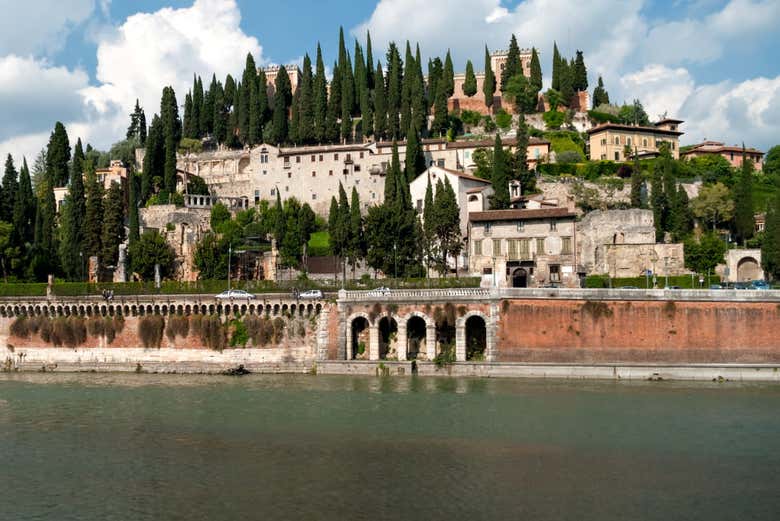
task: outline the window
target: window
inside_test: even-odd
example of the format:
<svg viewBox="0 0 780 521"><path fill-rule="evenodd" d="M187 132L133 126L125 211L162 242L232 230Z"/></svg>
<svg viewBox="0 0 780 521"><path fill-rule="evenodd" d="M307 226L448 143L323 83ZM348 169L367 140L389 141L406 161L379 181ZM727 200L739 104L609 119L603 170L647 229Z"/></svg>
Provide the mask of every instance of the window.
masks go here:
<svg viewBox="0 0 780 521"><path fill-rule="evenodd" d="M530 239L518 239L518 252L519 258L524 259L530 259Z"/></svg>
<svg viewBox="0 0 780 521"><path fill-rule="evenodd" d="M471 158L471 151L467 150L464 153L464 157L467 161L468 160Z"/></svg>
<svg viewBox="0 0 780 521"><path fill-rule="evenodd" d="M272 188L271 191L271 196L274 196L275 194L276 193L274 188Z"/></svg>
<svg viewBox="0 0 780 521"><path fill-rule="evenodd" d="M312 177L316 177L316 171L312 171Z"/></svg>
<svg viewBox="0 0 780 521"><path fill-rule="evenodd" d="M288 179L292 178L291 177L291 172L288 172Z"/></svg>
<svg viewBox="0 0 780 521"><path fill-rule="evenodd" d="M489 223L485 223L484 227L484 231L485 235L490 235L492 226L491 227L491 223L487 222Z"/></svg>
<svg viewBox="0 0 780 521"><path fill-rule="evenodd" d="M648 142L647 138L643 138L643 146L646 147L648 146Z"/></svg>
<svg viewBox="0 0 780 521"><path fill-rule="evenodd" d="M523 221L518 221L517 224L517 231L519 232L523 232L525 228L524 223Z"/></svg>
<svg viewBox="0 0 780 521"><path fill-rule="evenodd" d="M492 267L485 267L482 272L484 276L485 275L492 275Z"/></svg>
<svg viewBox="0 0 780 521"><path fill-rule="evenodd" d="M284 165L285 168L289 168L290 160L291 159L287 156L285 156L283 161Z"/></svg>
<svg viewBox="0 0 780 521"><path fill-rule="evenodd" d="M323 156L321 153L319 156L319 161L322 162L323 160Z"/></svg>
<svg viewBox="0 0 780 521"><path fill-rule="evenodd" d="M346 154L346 159L347 161L351 161L351 154L349 153Z"/></svg>
<svg viewBox="0 0 780 521"><path fill-rule="evenodd" d="M344 175L348 175L348 168L347 170L346 168L342 170L342 174Z"/></svg>
<svg viewBox="0 0 780 521"><path fill-rule="evenodd" d="M620 138L619 136L615 136L614 143L615 145L619 145L620 143Z"/></svg>
<svg viewBox="0 0 780 521"><path fill-rule="evenodd" d="M359 179L355 179L355 185L359 185L360 180Z"/></svg>
<svg viewBox="0 0 780 521"><path fill-rule="evenodd" d="M289 192L289 186L285 186L285 192Z"/></svg>
<svg viewBox="0 0 780 521"><path fill-rule="evenodd" d="M445 167L445 159L438 159L436 162L436 166L443 168Z"/></svg>
<svg viewBox="0 0 780 521"><path fill-rule="evenodd" d="M614 153L614 157L615 161L619 161L620 159L620 153L619 151L615 151Z"/></svg>
<svg viewBox="0 0 780 521"><path fill-rule="evenodd" d="M421 199L417 199L416 202L416 209L417 213L421 213L423 209L423 200Z"/></svg>
<svg viewBox="0 0 780 521"><path fill-rule="evenodd" d="M509 260L515 260L519 258L518 253L518 246L519 240L515 239L507 239L508 249L507 253Z"/></svg>
<svg viewBox="0 0 780 521"><path fill-rule="evenodd" d="M606 154L601 154L600 158L603 160L606 160L606 156L607 158Z"/></svg>
<svg viewBox="0 0 780 521"><path fill-rule="evenodd" d="M268 154L266 153L262 153L260 157L261 163L268 163Z"/></svg>
<svg viewBox="0 0 780 521"><path fill-rule="evenodd" d="M254 194L254 198L255 204L259 204L260 198L260 192L259 190L255 190Z"/></svg>
<svg viewBox="0 0 780 521"><path fill-rule="evenodd" d="M564 255L568 255L572 254L572 238L570 237L563 237L562 240L562 252L560 252Z"/></svg>
<svg viewBox="0 0 780 521"><path fill-rule="evenodd" d="M336 162L339 158L339 157L338 153L335 153L334 156L334 160L336 160Z"/></svg>
<svg viewBox="0 0 780 521"><path fill-rule="evenodd" d="M359 164L355 164L357 165L354 165L354 172L360 172L361 170L361 166Z"/></svg>
<svg viewBox="0 0 780 521"><path fill-rule="evenodd" d="M300 163L301 162L301 158L300 156L296 156L296 163Z"/></svg>
<svg viewBox="0 0 780 521"><path fill-rule="evenodd" d="M474 255L482 255L482 240L474 240L473 245L474 243Z"/></svg>
<svg viewBox="0 0 780 521"><path fill-rule="evenodd" d="M560 266L558 265L549 265L550 281L551 282L560 282L561 279L560 274Z"/></svg>
<svg viewBox="0 0 780 521"><path fill-rule="evenodd" d="M333 174L333 170L329 170L329 176L332 176Z"/></svg>
<svg viewBox="0 0 780 521"><path fill-rule="evenodd" d="M555 221L550 221L549 226L550 231L556 231L557 229L557 222Z"/></svg>
<svg viewBox="0 0 780 521"><path fill-rule="evenodd" d="M494 257L499 256L502 254L501 243L501 239L493 239L493 255Z"/></svg>
<svg viewBox="0 0 780 521"><path fill-rule="evenodd" d="M312 193L312 200L316 200L317 199L317 195L316 193Z"/></svg>
<svg viewBox="0 0 780 521"><path fill-rule="evenodd" d="M606 138L602 138L601 140L601 144L604 145L608 144L607 143L607 139Z"/></svg>
<svg viewBox="0 0 780 521"><path fill-rule="evenodd" d="M364 152L360 151L362 152L359 152L359 158L362 159L364 158Z"/></svg>
<svg viewBox="0 0 780 521"><path fill-rule="evenodd" d="M632 142L631 137L628 137L626 140L626 144L627 146L631 146Z"/></svg>
<svg viewBox="0 0 780 521"><path fill-rule="evenodd" d="M267 175L267 170L263 170L263 175Z"/></svg>
<svg viewBox="0 0 780 521"><path fill-rule="evenodd" d="M311 155L311 162L315 162L316 161L316 157L315 155Z"/></svg>
<svg viewBox="0 0 780 521"><path fill-rule="evenodd" d="M536 239L536 254L539 255L543 255L545 254L544 243L544 238L541 238L541 237Z"/></svg>

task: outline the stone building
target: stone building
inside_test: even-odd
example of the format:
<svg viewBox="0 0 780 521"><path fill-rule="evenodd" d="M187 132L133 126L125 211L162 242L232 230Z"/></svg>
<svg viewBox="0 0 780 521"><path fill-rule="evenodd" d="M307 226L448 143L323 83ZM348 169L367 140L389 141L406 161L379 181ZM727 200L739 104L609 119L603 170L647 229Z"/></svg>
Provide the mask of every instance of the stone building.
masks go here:
<svg viewBox="0 0 780 521"><path fill-rule="evenodd" d="M109 190L113 182L120 184L127 200L128 170L120 160L112 160L109 167L98 169L95 171L98 182L103 185L104 190ZM68 192L68 186L64 187L58 187L53 189L57 212L61 209L63 203ZM83 174L86 183L86 173Z"/></svg>
<svg viewBox="0 0 780 521"><path fill-rule="evenodd" d="M484 72L475 73L477 91L473 97L466 96L463 91L463 87L465 80L465 73L454 74L454 93L448 100L448 110L472 110L484 115L488 114L489 110L485 103L483 89L485 76ZM491 67L495 77L496 87L492 108L494 112L502 107L510 113L513 107L503 105L501 95L501 75L504 69L508 56L508 50L497 50L490 53ZM523 73L526 77L530 77L530 63L532 55L532 49L520 49L520 59Z"/></svg>
<svg viewBox="0 0 780 521"><path fill-rule="evenodd" d="M666 118L650 126L629 125L613 123L607 123L596 126L587 131L589 138L589 156L591 160L610 160L621 162L632 159L635 152L642 158L658 156L662 143L668 143L672 157L678 159L680 155L679 144L679 136L684 133L678 130L682 120Z"/></svg>
<svg viewBox="0 0 780 521"><path fill-rule="evenodd" d="M694 145L684 151L680 152L680 158L689 159L707 156L718 155L727 160L732 167L741 168L743 160L743 153L746 158L753 162L755 168L758 172L762 170L762 161L764 153L754 148L743 148L739 146L728 146L721 142L713 141L706 141Z"/></svg>
<svg viewBox="0 0 780 521"><path fill-rule="evenodd" d="M339 182L343 185L348 194L356 187L364 208L383 201L385 174L392 159L392 142L372 142L341 145L306 146L286 148L263 144L251 149L237 150L224 150L179 156L177 167L188 174L200 176L208 186L212 195L222 197L247 198L250 204L257 204L262 200L275 201L278 189L282 199L295 197L302 203L308 203L318 215L327 216L332 195L338 196ZM424 139L421 144L426 164L459 171L469 171L476 167L473 160L473 152L480 148L493 147L492 141L464 141L448 142L444 139ZM550 142L531 137L528 147L529 166L533 168L537 162L548 155ZM513 151L516 139L504 139L504 146ZM403 160L406 144L401 141L398 145L399 156Z"/></svg>
<svg viewBox="0 0 780 521"><path fill-rule="evenodd" d="M579 287L575 247L576 237L575 215L566 208L557 208L495 210L469 213L469 268L471 273L482 275L483 285L503 287L538 287L551 284L566 287Z"/></svg>

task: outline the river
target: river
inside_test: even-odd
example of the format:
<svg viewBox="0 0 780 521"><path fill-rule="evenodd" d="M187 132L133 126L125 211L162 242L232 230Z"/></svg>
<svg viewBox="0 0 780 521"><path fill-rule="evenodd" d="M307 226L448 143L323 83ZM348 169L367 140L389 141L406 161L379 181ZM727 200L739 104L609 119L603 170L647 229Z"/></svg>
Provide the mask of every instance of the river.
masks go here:
<svg viewBox="0 0 780 521"><path fill-rule="evenodd" d="M351 520L612 519L683 520L777 519L780 511L780 385L721 383L620 382L282 376L217 377L213 376L92 374L1 374L0 387L0 520L21 520Z"/></svg>

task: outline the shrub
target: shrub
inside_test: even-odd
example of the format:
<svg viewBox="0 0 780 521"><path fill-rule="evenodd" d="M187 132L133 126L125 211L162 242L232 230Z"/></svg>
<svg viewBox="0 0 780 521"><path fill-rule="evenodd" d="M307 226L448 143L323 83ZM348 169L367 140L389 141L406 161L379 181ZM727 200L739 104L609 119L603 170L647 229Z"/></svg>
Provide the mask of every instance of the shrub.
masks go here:
<svg viewBox="0 0 780 521"><path fill-rule="evenodd" d="M219 316L213 315L203 317L201 329L201 339L207 348L221 351L226 347L227 341L227 332Z"/></svg>
<svg viewBox="0 0 780 521"><path fill-rule="evenodd" d="M23 316L19 316L11 323L10 327L10 331L11 335L21 338L28 338L30 334L30 330L28 321L27 317Z"/></svg>
<svg viewBox="0 0 780 521"><path fill-rule="evenodd" d="M571 150L566 150L556 155L556 161L563 164L576 163L582 159L581 154L575 151Z"/></svg>
<svg viewBox="0 0 780 521"><path fill-rule="evenodd" d="M496 112L495 117L496 125L503 130L506 130L510 128L512 123L512 116L503 109Z"/></svg>
<svg viewBox="0 0 780 521"><path fill-rule="evenodd" d="M559 129L564 122L565 118L565 114L556 110L551 110L543 114L543 120L545 124L548 129Z"/></svg>
<svg viewBox="0 0 780 521"><path fill-rule="evenodd" d="M72 317L59 317L54 320L51 336L52 343L56 346L60 346L75 347L84 343L87 337L86 325L83 318L71 316Z"/></svg>
<svg viewBox="0 0 780 521"><path fill-rule="evenodd" d="M440 344L440 350L434 359L436 366L440 368L445 366L450 365L455 362L455 348L454 344L450 343Z"/></svg>
<svg viewBox="0 0 780 521"><path fill-rule="evenodd" d="M230 322L232 328L232 332L230 342L231 347L245 347L249 339L247 328L244 322L240 320L235 319Z"/></svg>
<svg viewBox="0 0 780 521"><path fill-rule="evenodd" d="M190 321L188 316L174 315L169 317L165 331L166 337L172 342L174 342L177 336L184 338L188 337L190 326Z"/></svg>
<svg viewBox="0 0 780 521"><path fill-rule="evenodd" d="M253 346L263 346L267 343L266 328L266 320L260 316L249 315L244 318L245 328L249 339L251 339Z"/></svg>
<svg viewBox="0 0 780 521"><path fill-rule="evenodd" d="M463 110L461 113L461 119L464 124L472 126L477 126L480 122L481 116L479 112L470 110Z"/></svg>
<svg viewBox="0 0 780 521"><path fill-rule="evenodd" d="M496 124L490 116L484 116L482 120L483 122L484 131L487 133L491 133L495 131L497 128Z"/></svg>
<svg viewBox="0 0 780 521"><path fill-rule="evenodd" d="M138 327L138 335L145 348L159 348L161 344L165 323L165 321L163 317L159 315L148 315L141 318Z"/></svg>

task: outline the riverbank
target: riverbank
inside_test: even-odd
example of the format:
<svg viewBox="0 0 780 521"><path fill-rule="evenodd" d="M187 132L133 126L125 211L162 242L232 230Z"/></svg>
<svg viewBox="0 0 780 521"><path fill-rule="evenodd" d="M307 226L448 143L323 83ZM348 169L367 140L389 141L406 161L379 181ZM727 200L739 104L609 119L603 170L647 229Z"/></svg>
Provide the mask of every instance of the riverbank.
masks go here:
<svg viewBox="0 0 780 521"><path fill-rule="evenodd" d="M35 348L0 352L0 367L5 371L38 372L126 372L188 374L218 374L242 366L251 373L270 374L300 374L378 376L430 376L492 378L522 378L592 380L731 381L780 382L780 364L641 364L619 363L579 364L500 362L459 362L438 366L432 362L392 361L331 361L315 360L312 351L307 348L227 349L220 352L202 349L167 349L115 348L95 349Z"/></svg>

